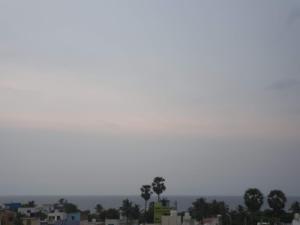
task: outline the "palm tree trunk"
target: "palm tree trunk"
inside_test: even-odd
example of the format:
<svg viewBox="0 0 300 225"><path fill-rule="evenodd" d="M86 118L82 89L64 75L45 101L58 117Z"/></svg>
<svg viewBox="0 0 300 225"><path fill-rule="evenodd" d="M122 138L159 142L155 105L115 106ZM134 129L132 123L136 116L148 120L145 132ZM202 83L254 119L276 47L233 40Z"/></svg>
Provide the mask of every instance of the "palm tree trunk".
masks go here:
<svg viewBox="0 0 300 225"><path fill-rule="evenodd" d="M146 215L147 205L147 201L145 201L145 205L144 216L144 225L146 224Z"/></svg>

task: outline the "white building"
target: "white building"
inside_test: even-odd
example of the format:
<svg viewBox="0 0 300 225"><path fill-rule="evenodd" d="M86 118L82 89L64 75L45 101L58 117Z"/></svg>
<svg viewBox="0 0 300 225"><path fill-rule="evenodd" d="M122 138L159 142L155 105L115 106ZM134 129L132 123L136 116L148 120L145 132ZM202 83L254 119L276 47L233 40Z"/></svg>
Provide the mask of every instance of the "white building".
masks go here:
<svg viewBox="0 0 300 225"><path fill-rule="evenodd" d="M54 206L51 204L44 204L40 205L37 207L39 211L40 211L46 214L50 213L54 211Z"/></svg>
<svg viewBox="0 0 300 225"><path fill-rule="evenodd" d="M189 212L185 212L184 216L183 217L182 225L195 225L195 222L191 217Z"/></svg>
<svg viewBox="0 0 300 225"><path fill-rule="evenodd" d="M300 225L300 216L297 212L294 216L294 221L293 219L292 225Z"/></svg>
<svg viewBox="0 0 300 225"><path fill-rule="evenodd" d="M164 225L181 225L181 216L178 216L177 211L173 210L171 210L170 215L171 216L162 216L161 220L161 224Z"/></svg>
<svg viewBox="0 0 300 225"><path fill-rule="evenodd" d="M121 220L117 219L105 219L105 225L121 225Z"/></svg>
<svg viewBox="0 0 300 225"><path fill-rule="evenodd" d="M54 211L56 212L49 213L48 216L48 220L49 224L54 224L55 222L67 219L67 214L63 212Z"/></svg>
<svg viewBox="0 0 300 225"><path fill-rule="evenodd" d="M28 217L30 217L35 214L39 212L39 209L35 207L20 207L22 208L18 208L18 213L19 213Z"/></svg>

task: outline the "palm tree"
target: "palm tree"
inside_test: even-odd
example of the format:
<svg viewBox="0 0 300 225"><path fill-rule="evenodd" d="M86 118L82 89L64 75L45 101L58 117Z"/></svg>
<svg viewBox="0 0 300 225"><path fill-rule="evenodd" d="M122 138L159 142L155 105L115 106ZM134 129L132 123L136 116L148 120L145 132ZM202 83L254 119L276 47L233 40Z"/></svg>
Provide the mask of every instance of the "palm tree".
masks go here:
<svg viewBox="0 0 300 225"><path fill-rule="evenodd" d="M146 221L146 216L147 206L148 200L152 197L150 196L154 193L151 190L151 186L149 185L143 185L140 190L141 190L141 196L145 201L144 219L144 225Z"/></svg>
<svg viewBox="0 0 300 225"><path fill-rule="evenodd" d="M165 179L162 177L155 177L152 183L152 187L153 191L157 194L158 200L159 201L160 201L160 197L161 193L163 193L166 189L165 183L164 185Z"/></svg>
<svg viewBox="0 0 300 225"><path fill-rule="evenodd" d="M250 213L250 217L252 225L253 224L255 224L255 213L259 211L262 205L263 205L264 197L260 190L259 190L256 188L251 188L247 190L244 195L244 201L247 208Z"/></svg>
<svg viewBox="0 0 300 225"><path fill-rule="evenodd" d="M272 208L275 213L278 214L285 208L285 204L287 200L287 199L284 193L280 190L273 190L269 193L268 198L268 203L270 207L271 208Z"/></svg>
<svg viewBox="0 0 300 225"><path fill-rule="evenodd" d="M259 211L262 205L263 205L264 197L260 190L259 190L255 188L251 188L247 190L244 195L244 200L245 204L250 212L255 212Z"/></svg>

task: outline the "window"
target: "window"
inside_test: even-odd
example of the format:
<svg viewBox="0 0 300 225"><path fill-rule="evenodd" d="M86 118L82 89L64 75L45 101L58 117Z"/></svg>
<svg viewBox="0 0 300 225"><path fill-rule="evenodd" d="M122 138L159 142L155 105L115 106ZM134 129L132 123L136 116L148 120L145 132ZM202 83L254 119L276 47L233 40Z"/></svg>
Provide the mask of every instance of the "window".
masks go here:
<svg viewBox="0 0 300 225"><path fill-rule="evenodd" d="M70 217L72 218L70 219L75 220L75 217L73 216Z"/></svg>

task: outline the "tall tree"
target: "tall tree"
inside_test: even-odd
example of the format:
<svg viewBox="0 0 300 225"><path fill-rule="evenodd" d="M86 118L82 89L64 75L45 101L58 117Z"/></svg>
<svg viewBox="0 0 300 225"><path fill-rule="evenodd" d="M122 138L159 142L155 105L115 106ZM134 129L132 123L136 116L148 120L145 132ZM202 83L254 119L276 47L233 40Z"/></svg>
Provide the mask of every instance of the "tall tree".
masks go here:
<svg viewBox="0 0 300 225"><path fill-rule="evenodd" d="M76 205L72 203L71 203L68 202L64 203L63 207L63 211L67 213L72 213L79 212L79 210L77 206L78 205Z"/></svg>
<svg viewBox="0 0 300 225"><path fill-rule="evenodd" d="M102 205L101 204L97 204L95 208L96 213L99 215L102 213L104 209Z"/></svg>
<svg viewBox="0 0 300 225"><path fill-rule="evenodd" d="M192 203L192 207L189 210L192 217L198 221L202 220L203 218L207 217L208 211L208 205L205 198L200 198L198 199Z"/></svg>
<svg viewBox="0 0 300 225"><path fill-rule="evenodd" d="M260 190L259 190L255 188L251 188L247 190L244 195L244 200L245 204L250 212L256 212L260 210L261 206L262 206L264 201L264 197Z"/></svg>
<svg viewBox="0 0 300 225"><path fill-rule="evenodd" d="M104 211L105 216L103 216L107 219L119 219L119 212L118 210L113 208L110 208Z"/></svg>
<svg viewBox="0 0 300 225"><path fill-rule="evenodd" d="M284 193L280 190L273 190L269 193L268 198L268 203L270 207L271 208L272 208L275 213L278 214L285 208L285 206L287 199Z"/></svg>
<svg viewBox="0 0 300 225"><path fill-rule="evenodd" d="M139 217L139 209L138 205L133 205L133 203L127 199L126 198L123 202L122 206L120 207L122 215L126 217L126 224L128 225L130 220L138 219Z"/></svg>
<svg viewBox="0 0 300 225"><path fill-rule="evenodd" d="M151 186L149 185L143 185L140 190L141 190L141 196L144 200L145 201L144 216L144 225L146 222L146 218L147 204L149 200L150 199L153 192L151 190Z"/></svg>
<svg viewBox="0 0 300 225"><path fill-rule="evenodd" d="M162 177L155 177L152 183L152 187L153 191L157 194L158 200L159 202L160 200L160 196L166 189L165 183L164 185L165 179Z"/></svg>

